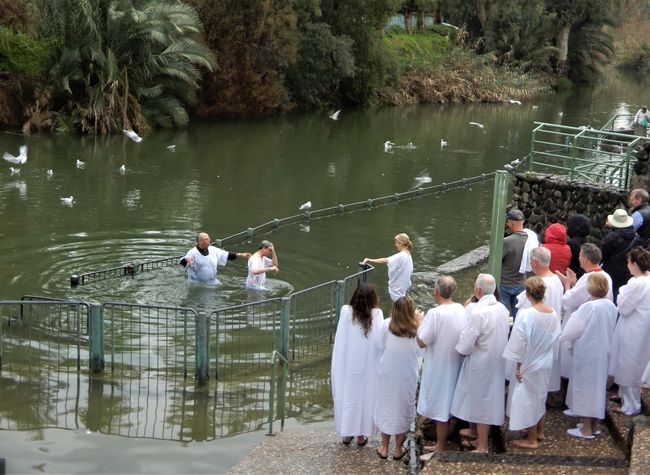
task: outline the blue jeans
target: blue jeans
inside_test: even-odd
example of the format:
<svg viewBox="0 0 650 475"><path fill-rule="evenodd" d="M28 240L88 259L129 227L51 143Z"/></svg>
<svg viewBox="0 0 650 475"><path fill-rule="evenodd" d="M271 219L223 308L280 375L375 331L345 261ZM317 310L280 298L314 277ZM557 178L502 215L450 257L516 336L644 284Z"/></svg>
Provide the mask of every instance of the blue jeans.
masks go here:
<svg viewBox="0 0 650 475"><path fill-rule="evenodd" d="M517 302L517 296L526 289L524 286L520 286L516 287L499 287L500 299L501 301L511 313L514 319L516 316L518 310L516 306Z"/></svg>

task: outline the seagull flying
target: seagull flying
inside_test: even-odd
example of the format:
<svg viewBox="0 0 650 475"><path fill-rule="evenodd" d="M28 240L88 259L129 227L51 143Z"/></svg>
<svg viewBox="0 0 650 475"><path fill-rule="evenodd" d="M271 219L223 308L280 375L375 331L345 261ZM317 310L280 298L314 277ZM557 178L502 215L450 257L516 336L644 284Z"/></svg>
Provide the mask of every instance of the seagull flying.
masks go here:
<svg viewBox="0 0 650 475"><path fill-rule="evenodd" d="M175 144L171 144L166 147L167 149L173 152L175 151L176 146Z"/></svg>
<svg viewBox="0 0 650 475"><path fill-rule="evenodd" d="M482 124L477 122L469 122L470 125L473 125L478 127L482 129L483 129L486 127Z"/></svg>
<svg viewBox="0 0 650 475"><path fill-rule="evenodd" d="M76 161L76 167L79 168L84 168L85 166L85 162L81 161L78 158Z"/></svg>
<svg viewBox="0 0 650 475"><path fill-rule="evenodd" d="M312 206L312 205L311 201L309 201L303 204L299 207L299 210L310 210Z"/></svg>
<svg viewBox="0 0 650 475"><path fill-rule="evenodd" d="M508 100L509 104L517 105L521 106L522 104L523 103L519 100L510 99Z"/></svg>
<svg viewBox="0 0 650 475"><path fill-rule="evenodd" d="M124 129L123 132L128 138L137 143L141 142L143 140L137 133L130 129Z"/></svg>
<svg viewBox="0 0 650 475"><path fill-rule="evenodd" d="M337 119L338 121L338 117L341 111L340 109L333 113L334 114L329 115L329 118L336 121Z"/></svg>
<svg viewBox="0 0 650 475"><path fill-rule="evenodd" d="M28 149L26 145L19 146L19 156L14 156L8 152L4 152L3 155L4 160L14 164L21 165L27 162L27 151Z"/></svg>
<svg viewBox="0 0 650 475"><path fill-rule="evenodd" d="M442 149L448 145L448 142L443 139L441 139L440 142L440 148Z"/></svg>
<svg viewBox="0 0 650 475"><path fill-rule="evenodd" d="M18 174L20 173L20 169L12 167L10 167L9 170L11 175Z"/></svg>
<svg viewBox="0 0 650 475"><path fill-rule="evenodd" d="M423 169L414 179L414 185L410 188L413 189L417 188L425 184L427 184L432 182L432 178L430 176L428 169Z"/></svg>
<svg viewBox="0 0 650 475"><path fill-rule="evenodd" d="M72 206L72 205L74 201L74 200L73 196L68 197L61 197L60 199L61 203L68 206Z"/></svg>
<svg viewBox="0 0 650 475"><path fill-rule="evenodd" d="M390 141L386 141L384 144L384 151L386 152L390 151L395 144L394 143Z"/></svg>
<svg viewBox="0 0 650 475"><path fill-rule="evenodd" d="M119 169L119 172L123 174L126 172L126 168L124 164L123 163Z"/></svg>

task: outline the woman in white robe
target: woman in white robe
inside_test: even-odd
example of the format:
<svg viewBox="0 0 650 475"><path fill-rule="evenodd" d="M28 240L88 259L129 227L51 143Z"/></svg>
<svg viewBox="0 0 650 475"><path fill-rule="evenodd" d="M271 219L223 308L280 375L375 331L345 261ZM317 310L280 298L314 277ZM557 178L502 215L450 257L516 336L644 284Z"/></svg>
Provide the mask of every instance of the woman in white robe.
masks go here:
<svg viewBox="0 0 650 475"><path fill-rule="evenodd" d="M406 434L414 420L418 370L418 358L420 351L416 340L416 336L419 323L412 300L406 296L394 301L391 312L391 318L385 320L379 340L379 346L382 351L379 374L379 386L375 408L375 421L381 433L381 445L377 452L378 456L383 459L388 458L390 437L394 435L396 448L392 458L400 460L407 451L403 446Z"/></svg>
<svg viewBox="0 0 650 475"><path fill-rule="evenodd" d="M364 258L363 263L382 264L387 264L388 270L388 285L390 298L393 302L406 295L411 286L411 275L413 271L413 263L411 254L413 250L413 245L408 235L403 232L395 236L395 246L398 252L386 258Z"/></svg>
<svg viewBox="0 0 650 475"><path fill-rule="evenodd" d="M377 429L374 420L374 409L377 392L380 353L378 342L383 322L383 313L377 306L377 295L373 286L361 283L355 291L348 305L342 306L334 344L331 368L331 385L334 404L335 426L344 443L349 444L355 435L359 445L365 445L368 437L377 434Z"/></svg>
<svg viewBox="0 0 650 475"><path fill-rule="evenodd" d="M519 311L503 356L515 362L516 367L510 381L506 413L509 417L509 428L513 431L527 429L527 439L516 440L512 443L518 447L534 449L538 448L538 439L544 439L544 415L546 411L546 401L554 359L558 348L558 341L561 331L559 318L554 309L544 303L546 287L543 279L537 276L526 280L526 296L532 306Z"/></svg>
<svg viewBox="0 0 650 475"><path fill-rule="evenodd" d="M617 300L617 306L620 317L617 323L614 335L610 365L610 373L619 387L619 396L621 400L621 406L614 409L618 413L629 416L639 414L641 410L640 390L644 371L650 359L650 346L648 342L650 338L650 251L646 250L640 245L631 250L628 256L628 269L632 275L627 284L620 288Z"/></svg>
<svg viewBox="0 0 650 475"><path fill-rule="evenodd" d="M605 415L607 381L610 350L618 311L612 301L605 298L610 287L607 278L600 273L593 272L588 274L587 290L593 299L581 305L564 327L560 339L560 343L566 343L573 356L566 401L571 413L577 416L583 417L583 424L566 431L573 437L594 439L594 425L597 419L603 419Z"/></svg>

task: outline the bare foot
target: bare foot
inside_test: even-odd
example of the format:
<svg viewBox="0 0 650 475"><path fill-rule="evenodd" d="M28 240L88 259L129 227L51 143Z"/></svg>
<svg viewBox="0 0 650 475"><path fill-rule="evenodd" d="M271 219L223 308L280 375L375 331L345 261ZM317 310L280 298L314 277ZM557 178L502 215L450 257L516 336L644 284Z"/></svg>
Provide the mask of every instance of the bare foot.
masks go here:
<svg viewBox="0 0 650 475"><path fill-rule="evenodd" d="M439 452L433 451L432 452L425 454L424 454L419 457L420 461L425 462L426 462L430 460Z"/></svg>
<svg viewBox="0 0 650 475"><path fill-rule="evenodd" d="M539 444L535 443L537 442L531 443L526 439L518 439L512 441L513 445L519 448L533 449L537 449Z"/></svg>
<svg viewBox="0 0 650 475"><path fill-rule="evenodd" d="M401 451L399 452L394 452L393 457L394 460L401 460L407 452L403 447L400 447Z"/></svg>
<svg viewBox="0 0 650 475"><path fill-rule="evenodd" d="M468 428L467 428L459 430L459 433L461 436L473 439L477 438L477 433Z"/></svg>
<svg viewBox="0 0 650 475"><path fill-rule="evenodd" d="M482 450L476 449L469 452L471 454L487 454L490 452L487 450Z"/></svg>

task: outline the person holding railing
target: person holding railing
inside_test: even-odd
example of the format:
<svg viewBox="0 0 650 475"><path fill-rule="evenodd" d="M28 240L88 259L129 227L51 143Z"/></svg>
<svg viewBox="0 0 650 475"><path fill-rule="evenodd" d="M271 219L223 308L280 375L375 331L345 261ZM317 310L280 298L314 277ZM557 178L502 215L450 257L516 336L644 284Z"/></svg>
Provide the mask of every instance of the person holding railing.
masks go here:
<svg viewBox="0 0 650 475"><path fill-rule="evenodd" d="M413 270L413 263L411 253L413 249L413 245L408 235L403 232L395 236L395 246L398 252L388 257L382 258L364 258L363 264L369 263L374 264L387 264L388 268L388 282L390 298L394 302L398 299L406 295L411 286L411 277Z"/></svg>
<svg viewBox="0 0 650 475"><path fill-rule="evenodd" d="M219 283L217 276L218 266L225 266L227 261L235 259L239 257L250 259L251 253L239 253L226 251L217 247L210 245L210 237L206 232L201 232L197 235L196 246L188 251L185 256L180 259L179 263L187 269L189 283L193 283L210 284L214 285Z"/></svg>
<svg viewBox="0 0 650 475"><path fill-rule="evenodd" d="M246 287L259 290L265 290L266 273L271 272L279 273L278 260L274 244L267 240L263 240L260 244L258 250L248 259L248 275L246 281Z"/></svg>

